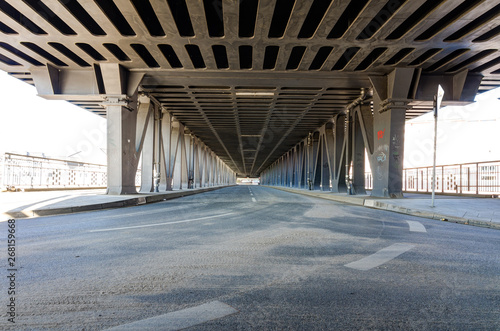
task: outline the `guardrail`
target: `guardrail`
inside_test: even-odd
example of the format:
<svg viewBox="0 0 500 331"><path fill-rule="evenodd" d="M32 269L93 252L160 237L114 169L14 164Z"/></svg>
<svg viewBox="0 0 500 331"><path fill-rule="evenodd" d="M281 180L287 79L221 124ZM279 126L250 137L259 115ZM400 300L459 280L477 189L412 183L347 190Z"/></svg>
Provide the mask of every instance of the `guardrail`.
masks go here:
<svg viewBox="0 0 500 331"><path fill-rule="evenodd" d="M436 169L436 192L440 193L472 195L493 195L500 194L500 161L493 161L489 162L482 162L437 166ZM428 193L432 192L432 167L422 167L420 168L411 168L403 170L403 191L408 192L417 192ZM373 182L371 173L365 173L365 183L366 189L372 189Z"/></svg>
<svg viewBox="0 0 500 331"><path fill-rule="evenodd" d="M80 162L76 161L55 159L9 153L5 153L0 159L0 182L4 188L11 189L42 188L95 188L107 186L107 167L103 165ZM136 185L140 185L140 170L136 177Z"/></svg>

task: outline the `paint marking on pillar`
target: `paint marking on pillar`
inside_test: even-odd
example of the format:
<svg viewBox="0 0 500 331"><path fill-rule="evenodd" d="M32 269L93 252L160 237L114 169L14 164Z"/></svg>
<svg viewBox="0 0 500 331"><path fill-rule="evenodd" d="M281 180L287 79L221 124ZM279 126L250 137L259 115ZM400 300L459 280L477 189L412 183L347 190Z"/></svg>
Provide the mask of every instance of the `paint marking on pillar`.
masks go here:
<svg viewBox="0 0 500 331"><path fill-rule="evenodd" d="M409 220L405 221L408 223L410 232L415 232L426 233L427 231L424 225L417 221L407 221Z"/></svg>
<svg viewBox="0 0 500 331"><path fill-rule="evenodd" d="M346 267L363 271L369 270L379 266L390 261L416 246L402 243L397 243L385 248L384 248L373 254L363 258L357 261L349 263L345 265Z"/></svg>
<svg viewBox="0 0 500 331"><path fill-rule="evenodd" d="M221 301L213 301L198 306L184 309L158 316L118 326L109 329L107 330L114 331L143 330L178 330L187 328L220 318L237 313L239 311Z"/></svg>

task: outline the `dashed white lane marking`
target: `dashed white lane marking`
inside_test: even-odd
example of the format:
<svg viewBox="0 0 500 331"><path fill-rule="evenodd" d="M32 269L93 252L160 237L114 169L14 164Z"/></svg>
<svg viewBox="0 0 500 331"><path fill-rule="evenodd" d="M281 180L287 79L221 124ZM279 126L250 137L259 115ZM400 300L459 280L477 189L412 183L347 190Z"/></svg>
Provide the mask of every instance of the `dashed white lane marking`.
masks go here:
<svg viewBox="0 0 500 331"><path fill-rule="evenodd" d="M410 232L417 232L426 233L427 231L424 225L417 221L405 221L408 223Z"/></svg>
<svg viewBox="0 0 500 331"><path fill-rule="evenodd" d="M115 231L120 230L133 229L157 226L175 224L184 223L196 221L213 218L227 216L227 215L236 214L232 212L231 213L227 213L198 218L179 221L168 222L149 224L133 226L124 227L112 228L104 229L92 230L89 232L96 232Z"/></svg>
<svg viewBox="0 0 500 331"><path fill-rule="evenodd" d="M256 202L256 200L253 196L252 198L252 201L255 202Z"/></svg>
<svg viewBox="0 0 500 331"><path fill-rule="evenodd" d="M376 267L388 262L413 248L415 246L409 244L397 243L383 249L369 256L363 258L357 261L346 264L345 266L349 268L365 271Z"/></svg>
<svg viewBox="0 0 500 331"><path fill-rule="evenodd" d="M232 307L222 302L217 301L214 301L198 306L177 311L154 317L126 324L108 329L108 330L112 331L145 330L143 331L154 330L180 330L233 314L237 313L238 311Z"/></svg>

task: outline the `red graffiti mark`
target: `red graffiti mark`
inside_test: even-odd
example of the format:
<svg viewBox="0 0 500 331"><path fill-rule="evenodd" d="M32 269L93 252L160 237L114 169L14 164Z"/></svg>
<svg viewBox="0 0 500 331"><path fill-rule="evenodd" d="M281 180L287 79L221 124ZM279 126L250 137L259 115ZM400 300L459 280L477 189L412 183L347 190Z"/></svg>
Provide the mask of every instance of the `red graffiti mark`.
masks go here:
<svg viewBox="0 0 500 331"><path fill-rule="evenodd" d="M382 139L384 135L385 131L385 128L382 132L382 130L378 131L377 136L378 136L378 140Z"/></svg>

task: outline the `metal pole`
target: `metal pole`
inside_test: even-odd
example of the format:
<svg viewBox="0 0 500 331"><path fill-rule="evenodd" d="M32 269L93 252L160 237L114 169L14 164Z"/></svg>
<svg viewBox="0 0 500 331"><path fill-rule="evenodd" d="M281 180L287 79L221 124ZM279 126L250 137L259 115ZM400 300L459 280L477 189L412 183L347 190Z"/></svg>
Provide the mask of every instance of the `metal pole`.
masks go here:
<svg viewBox="0 0 500 331"><path fill-rule="evenodd" d="M434 120L434 145L433 166L433 170L432 175L433 173L432 184L432 190L431 207L435 207L435 203L434 202L435 198L436 180L436 158L437 152L436 154L437 148L437 132L438 118L437 111L438 113L437 107L437 103L435 103Z"/></svg>
<svg viewBox="0 0 500 331"><path fill-rule="evenodd" d="M352 194L351 189L350 168L350 144L349 136L350 132L350 109L349 106L346 110L346 114L345 135L345 148L346 162L345 166L346 170L345 179L347 190L347 194L350 195Z"/></svg>
<svg viewBox="0 0 500 331"><path fill-rule="evenodd" d="M476 163L476 195L480 194L479 193L479 163Z"/></svg>
<svg viewBox="0 0 500 331"><path fill-rule="evenodd" d="M435 123L434 128L434 145L433 168L433 177L432 190L431 207L435 207L434 201L435 199L436 177L436 160L437 152L436 154L437 148L437 133L438 117L438 113L442 99L444 95L444 91L441 86L439 84L437 93L434 98L434 119Z"/></svg>

